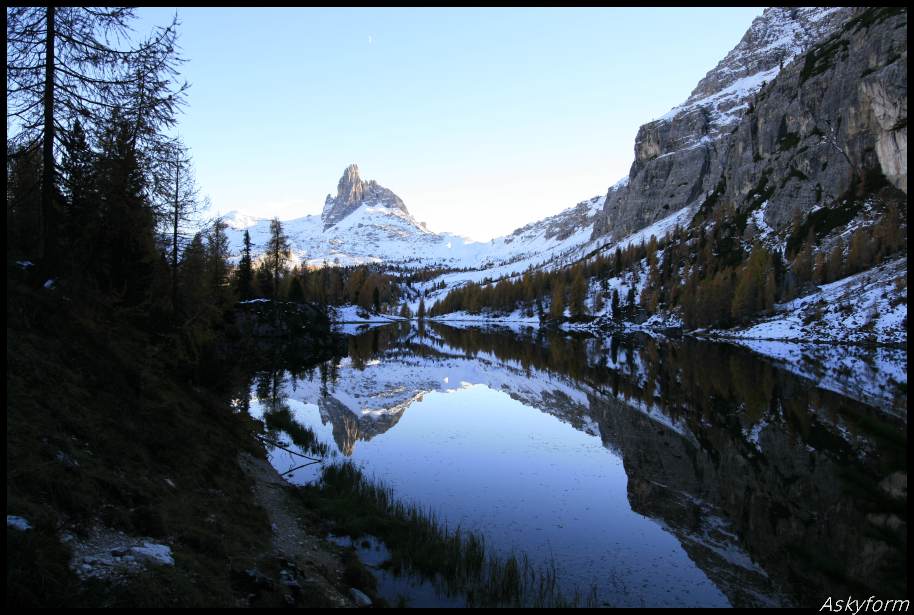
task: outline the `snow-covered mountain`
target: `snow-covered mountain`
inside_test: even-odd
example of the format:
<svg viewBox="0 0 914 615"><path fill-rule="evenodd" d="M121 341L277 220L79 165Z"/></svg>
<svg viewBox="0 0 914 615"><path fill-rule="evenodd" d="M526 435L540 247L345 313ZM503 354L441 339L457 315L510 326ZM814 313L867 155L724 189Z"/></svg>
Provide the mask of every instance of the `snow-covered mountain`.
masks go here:
<svg viewBox="0 0 914 615"><path fill-rule="evenodd" d="M380 208L387 211L391 215L401 217L412 225L420 228L423 226L415 221L400 198L390 190L381 186L375 180L365 181L360 178L358 166L352 163L344 172L338 184L337 197L327 196L321 218L324 224L324 229L328 229L355 212L362 206Z"/></svg>
<svg viewBox="0 0 914 615"><path fill-rule="evenodd" d="M517 274L530 267L556 267L667 219L685 209L696 209L718 184L730 149L727 139L745 117L760 89L819 41L835 32L852 14L850 9L819 7L765 9L737 44L697 85L685 102L659 119L640 127L634 149L635 159L629 175L609 189L605 196L591 198L548 218L522 226L510 234L482 243L448 233L434 233L414 218L401 198L374 180L362 180L357 165L347 167L340 178L335 196L328 194L321 215L283 221L293 247L292 261L306 265L380 263L411 267L426 267L474 270L478 275L460 275L447 283ZM234 213L227 215L233 252L239 254L244 229L249 230L256 250L266 244L270 221ZM689 222L679 214L676 222Z"/></svg>
<svg viewBox="0 0 914 615"><path fill-rule="evenodd" d="M604 197L598 196L582 202L558 214L515 230L512 234L485 242L478 242L452 234L432 232L414 218L402 200L394 192L375 181L361 179L358 167L354 164L346 168L339 182L336 197L328 194L321 214L283 221L283 227L292 244L292 262L317 267L325 263L345 265L376 263L415 267L434 267L482 269L522 262L522 267L553 259L589 242L594 218L602 208ZM257 253L269 239L270 220L232 212L225 217L232 253L238 257L242 246L244 230L248 230Z"/></svg>
<svg viewBox="0 0 914 615"><path fill-rule="evenodd" d="M634 157L626 188L608 195L603 213L595 228L595 234L620 239L682 208L698 204L717 186L731 151L730 134L749 112L759 91L814 44L835 32L851 15L850 9L819 7L793 8L770 7L755 19L738 44L700 81L687 99L660 118L639 127L634 146ZM776 125L762 128L777 132L782 130Z"/></svg>
<svg viewBox="0 0 914 615"><path fill-rule="evenodd" d="M634 161L628 175L608 189L606 195L590 198L553 216L522 226L508 235L484 243L429 230L411 215L405 203L392 191L373 181L363 181L355 164L345 169L334 197L328 194L322 214L283 222L293 247L293 262L309 265L377 263L418 268L449 269L437 277L410 285L405 299L414 312L423 292L427 307L467 282L487 283L519 275L529 269L558 269L595 254L669 234L676 226L715 228L714 216L733 223L721 232L740 236L740 251L749 252L753 238L787 259L787 243L800 241L815 226L815 252L825 254L849 241L851 229L874 225L892 200L900 202L906 190L906 13L896 9L780 8L767 8L724 59L709 71L680 106L640 128L634 146ZM248 229L258 249L267 242L270 221L235 214L228 217L233 252L239 254L243 230ZM605 281L603 292L628 288L639 298L647 280L645 263L623 284L621 277ZM843 196L877 190L881 180L898 190L871 199L874 206L848 202ZM843 209L833 217L825 214L834 208Z"/></svg>
<svg viewBox="0 0 914 615"><path fill-rule="evenodd" d="M699 82L686 101L660 118L660 122L671 123L689 113L699 111L707 116L709 128L706 136L713 137L734 125L748 108L751 99L765 83L770 82L782 69L810 47L815 42L834 31L848 16L848 10L838 7L770 7L754 20L738 45L733 49Z"/></svg>

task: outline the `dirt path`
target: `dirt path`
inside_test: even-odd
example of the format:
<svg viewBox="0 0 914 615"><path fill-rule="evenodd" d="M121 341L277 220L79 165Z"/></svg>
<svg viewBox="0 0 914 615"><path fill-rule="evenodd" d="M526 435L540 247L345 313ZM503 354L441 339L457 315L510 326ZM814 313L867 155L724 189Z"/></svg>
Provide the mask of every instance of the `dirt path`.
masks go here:
<svg viewBox="0 0 914 615"><path fill-rule="evenodd" d="M288 587L303 595L306 603L336 607L351 607L356 606L351 599L338 589L343 583L343 566L338 554L328 549L320 538L308 532L300 507L288 492L288 485L270 464L247 453L239 455L239 465L246 474L254 480L254 491L257 502L265 509L271 521L273 530L272 550L277 560L288 563L279 576Z"/></svg>

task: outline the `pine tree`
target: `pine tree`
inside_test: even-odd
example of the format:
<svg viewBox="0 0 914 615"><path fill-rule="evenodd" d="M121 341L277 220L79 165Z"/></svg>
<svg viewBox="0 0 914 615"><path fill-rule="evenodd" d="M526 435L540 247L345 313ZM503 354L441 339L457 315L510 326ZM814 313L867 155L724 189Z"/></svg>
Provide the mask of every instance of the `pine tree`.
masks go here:
<svg viewBox="0 0 914 615"><path fill-rule="evenodd" d="M280 276L285 272L285 262L289 258L291 250L288 238L285 234L281 222L276 218L272 218L270 225L270 236L265 250L264 261L272 279L271 296L275 298L278 296L279 284Z"/></svg>
<svg viewBox="0 0 914 615"><path fill-rule="evenodd" d="M213 222L208 234L207 251L207 264L208 282L212 296L219 307L223 307L231 302L231 289L228 281L229 267L228 263L229 251L228 238L226 234L227 225L223 219L217 218Z"/></svg>
<svg viewBox="0 0 914 615"><path fill-rule="evenodd" d="M273 297L274 287L274 276L266 260L261 260L255 271L254 277L256 294L262 297Z"/></svg>
<svg viewBox="0 0 914 615"><path fill-rule="evenodd" d="M425 319L426 315L426 309L424 299L424 297L420 297L420 300L418 308L417 317L420 321Z"/></svg>
<svg viewBox="0 0 914 615"><path fill-rule="evenodd" d="M202 233L197 232L183 251L180 264L181 271L179 301L181 313L185 320L192 320L209 307L209 286L206 279L206 251Z"/></svg>
<svg viewBox="0 0 914 615"><path fill-rule="evenodd" d="M61 187L64 198L67 203L65 231L70 262L73 274L81 275L89 265L98 238L94 236L101 223L97 206L98 196L95 171L95 156L88 143L88 137L81 123L78 119L64 139L64 152L61 168Z"/></svg>
<svg viewBox="0 0 914 615"><path fill-rule="evenodd" d="M145 195L145 179L139 165L130 125L116 108L110 116L106 129L100 137L101 150L96 159L96 169L100 218L103 222L99 233L100 253L90 264L105 290L113 292L118 300L127 305L137 305L147 297L158 255L155 243L155 214Z"/></svg>
<svg viewBox="0 0 914 615"><path fill-rule="evenodd" d="M178 254L182 232L191 218L200 208L198 192L190 167L190 159L184 147L177 141L169 145L165 153L167 177L155 176L152 180L157 182L155 193L161 197L168 210L166 218L171 232L171 282L173 311L177 313L178 271Z"/></svg>
<svg viewBox="0 0 914 615"><path fill-rule="evenodd" d="M253 297L254 293L253 282L253 275L251 249L252 249L249 231L246 229L244 233L243 244L243 248L236 276L236 287L238 296L243 300L247 300Z"/></svg>
<svg viewBox="0 0 914 615"><path fill-rule="evenodd" d="M292 275L290 278L287 296L288 300L293 302L300 303L304 302L305 296L302 281L300 277L296 275Z"/></svg>
<svg viewBox="0 0 914 615"><path fill-rule="evenodd" d="M12 258L29 260L38 256L36 239L41 233L41 179L42 175L41 160L42 153L39 142L17 148L10 146L8 150L7 165L7 252Z"/></svg>
<svg viewBox="0 0 914 615"><path fill-rule="evenodd" d="M847 274L851 275L859 272L873 265L873 237L869 229L859 229L852 235L847 262Z"/></svg>

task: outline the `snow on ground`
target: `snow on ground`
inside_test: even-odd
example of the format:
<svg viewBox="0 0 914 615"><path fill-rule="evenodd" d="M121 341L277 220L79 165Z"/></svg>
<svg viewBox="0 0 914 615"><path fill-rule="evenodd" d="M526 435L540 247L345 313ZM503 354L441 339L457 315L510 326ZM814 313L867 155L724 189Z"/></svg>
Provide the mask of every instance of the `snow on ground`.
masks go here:
<svg viewBox="0 0 914 615"><path fill-rule="evenodd" d="M818 383L820 387L896 412L901 412L906 399L907 361L906 341L907 295L906 281L907 257L891 261L873 269L819 287L815 293L775 306L775 314L747 327L731 330L714 330L702 332L702 336L728 340L777 361L782 367ZM873 343L890 344L895 347L874 346Z"/></svg>
<svg viewBox="0 0 914 615"><path fill-rule="evenodd" d="M719 126L726 126L738 120L742 114L733 111L742 110L748 107L739 103L747 100L761 88L764 83L772 81L777 75L780 69L776 66L770 69L737 79L728 86L702 99L688 101L682 105L674 108L659 119L667 122L679 115L693 110L700 107L706 110L710 115L711 122Z"/></svg>
<svg viewBox="0 0 914 615"><path fill-rule="evenodd" d="M7 527L12 528L19 531L26 531L32 528L31 524L23 517L16 515L7 515Z"/></svg>
<svg viewBox="0 0 914 615"><path fill-rule="evenodd" d="M751 339L838 342L851 342L906 343L907 292L906 283L906 257L894 260L879 267L819 287L816 292L776 306L774 315L743 329L724 331L710 331L711 335Z"/></svg>
<svg viewBox="0 0 914 615"><path fill-rule="evenodd" d="M696 210L697 206L694 204L683 208L656 222L619 240L610 246L613 251L616 248L624 249L631 245L638 245L643 241L645 244L649 242L651 236L655 236L659 240L669 234L678 226L685 227L693 216Z"/></svg>
<svg viewBox="0 0 914 615"><path fill-rule="evenodd" d="M579 231L563 241L542 244L543 248L519 260L490 267L451 273L437 277L423 284L415 285L418 290L427 292L426 303L429 307L446 296L449 291L470 282L481 284L487 279L493 282L503 278L511 278L521 275L528 269L554 270L576 262L588 254L598 249L607 255L617 248L624 249L629 246L649 242L651 235L660 240L679 226L685 226L694 214L694 207L686 207L616 242L607 242L605 236L590 241L590 227ZM632 280L627 278L627 284L623 286L621 282L610 281L609 298L613 288L618 289L623 303L629 286ZM636 284L636 298L640 296L647 278L647 273L642 261L641 273ZM588 305L592 305L593 291L588 296ZM445 289L434 289L442 281L445 285Z"/></svg>
<svg viewBox="0 0 914 615"><path fill-rule="evenodd" d="M817 386L880 408L899 417L906 418L907 353L905 349L879 347L875 348L767 340L732 339L732 343L745 347L774 360L778 366L806 379L815 382Z"/></svg>
<svg viewBox="0 0 914 615"><path fill-rule="evenodd" d="M321 217L314 215L283 221L284 232L289 236L292 249L291 263L311 266L336 265L345 266L369 263L384 263L418 267L486 268L499 264L525 261L519 272L535 261L539 263L588 242L595 217L602 209L605 196L596 196L550 217L521 227L509 235L482 242L475 241L452 234L431 232L402 211L383 206L363 205L329 228L324 228ZM225 217L231 252L236 259L240 255L244 231L249 231L255 254L261 253L269 238L271 221L232 212Z"/></svg>
<svg viewBox="0 0 914 615"><path fill-rule="evenodd" d="M400 322L408 319L399 316L386 314L379 314L355 305L348 304L337 307L331 307L331 320L335 323L370 323L389 324L393 322Z"/></svg>
<svg viewBox="0 0 914 615"><path fill-rule="evenodd" d="M530 327L537 328L541 325L538 315L528 316L526 310L516 310L508 314L482 313L478 314L474 314L464 311L450 313L430 318L429 320L458 326L462 323L471 324L497 324L506 326L509 328L521 328Z"/></svg>

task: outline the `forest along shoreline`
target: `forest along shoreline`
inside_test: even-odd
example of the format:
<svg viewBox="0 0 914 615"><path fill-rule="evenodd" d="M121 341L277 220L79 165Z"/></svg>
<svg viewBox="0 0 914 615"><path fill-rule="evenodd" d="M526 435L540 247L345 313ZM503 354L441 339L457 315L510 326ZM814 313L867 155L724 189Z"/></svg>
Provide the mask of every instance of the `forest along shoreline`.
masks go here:
<svg viewBox="0 0 914 615"><path fill-rule="evenodd" d="M264 420L272 438L299 442L296 435L273 418L288 413L300 429L311 426L334 451L357 460L364 473L376 472L398 486L398 492L427 503L436 499L421 488L430 476L446 482L437 493L450 503L460 487L452 491L435 463L451 459L445 447L436 446L424 478L408 468L399 473L396 457L418 453L414 445L429 446L416 422L431 411L438 392L451 393L464 382L485 385L603 439L604 446L616 451L620 439L633 445L625 458L629 484L644 484L645 476L668 485L667 467L676 467L674 493L690 484L689 494L718 494L719 519L731 519L742 530L732 529L762 562L775 551L761 526L774 531L778 518L758 513L766 522L747 529L743 512L750 501L729 499L728 492L766 492L766 507L778 511L796 490L810 493L809 508L797 510L796 519L813 518L833 509L830 493L842 500L839 509L859 515L863 527L880 516L862 516L876 510L897 522L897 480L905 474L897 452L903 449L905 416L892 418L870 404L855 402L748 350L727 344L635 334L602 338L559 331L517 332L455 327L422 322L376 327L349 338L348 360L321 365L320 377L275 365L270 372L259 372L251 392L251 414ZM370 525L366 515L338 521L334 534L346 534L370 551L382 534ZM638 493L631 505L653 516L680 496ZM813 557L809 581L797 595L813 596L818 588L834 586L836 577L827 582L821 573L833 569ZM789 489L769 470L782 459L796 460ZM831 530L843 535L842 549L853 551L862 546L850 541L860 524L849 516L843 520L852 531ZM333 520L346 511L370 509L356 498L320 515ZM795 579L790 567L775 558L761 564L769 574ZM419 392L431 394L403 422L401 408ZM433 429L447 424L446 433L464 433L458 417L439 418ZM275 450L270 459L280 471L298 463ZM388 577L381 575L386 597L396 604L396 594ZM294 473L293 482L313 480L312 470ZM344 472L336 472L327 485L346 483ZM463 434L460 445L475 459L474 449ZM803 541L810 554L821 553L814 540ZM554 383L544 374L537 374L536 368L561 374ZM745 464L755 469L750 473L723 470ZM729 461L718 466L717 451L728 451ZM639 425L650 435L647 440L635 436ZM831 512L827 528L841 526ZM825 468L844 468L829 478ZM857 485L881 486L857 492ZM397 544L397 539L383 538L384 545ZM366 553L369 566L378 556ZM689 462L667 464L671 457ZM488 422L466 418L474 425ZM484 522L489 537L493 525ZM456 481L467 485L467 475Z"/></svg>
<svg viewBox="0 0 914 615"><path fill-rule="evenodd" d="M385 541L393 555L392 572L407 570L438 581L447 593L463 597L473 605L586 605L583 596L562 597L552 576L533 570L519 554L501 558L486 553L481 536L448 532L437 520L398 501L390 488L368 481L355 466L326 464L321 484L298 488L286 482L267 460L262 425L239 407L249 393L243 373L277 361L307 367L345 352L341 337L332 332L324 309L312 304L262 301L237 304L205 340L191 347L208 365L188 364L187 355L170 350L171 339L153 335L99 298L83 295L74 302L75 290L63 282L53 289L37 286L17 268L11 272L7 296L8 320L7 604L23 606L164 606L303 607L385 606L375 578L351 548L343 548L322 538L331 532L357 539L368 533Z"/></svg>
<svg viewBox="0 0 914 615"><path fill-rule="evenodd" d="M263 444L254 436L263 429L245 413L232 410L227 396L241 356L248 362L277 351L299 351L300 361L320 362L339 349L339 340L314 306L279 306L276 314L242 307L215 330L209 346L197 345L194 350L213 362L205 370L224 374L221 382L198 377L166 337L152 335L98 296L78 294L64 282L51 289L29 283L14 271L8 272L7 313L8 402L7 423L7 606L354 606L359 603L348 579L363 577L356 560L322 539L312 517L297 511L278 475L267 462ZM271 325L275 331L300 332L298 349L282 348L275 338L251 336L253 328L267 334Z"/></svg>

